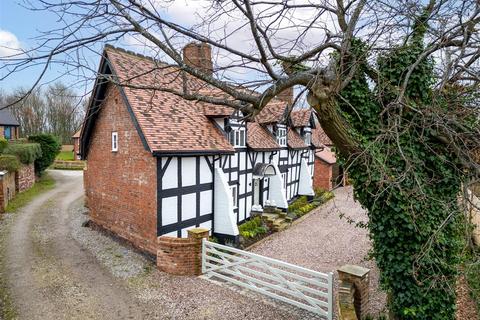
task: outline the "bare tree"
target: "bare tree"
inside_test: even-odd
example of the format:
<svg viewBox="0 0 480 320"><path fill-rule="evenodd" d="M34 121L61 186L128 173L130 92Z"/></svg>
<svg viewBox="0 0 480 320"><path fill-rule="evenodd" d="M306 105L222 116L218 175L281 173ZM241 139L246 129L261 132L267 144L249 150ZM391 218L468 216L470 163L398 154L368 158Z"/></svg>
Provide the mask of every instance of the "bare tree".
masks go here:
<svg viewBox="0 0 480 320"><path fill-rule="evenodd" d="M26 94L30 89L16 89L14 92L5 96L6 105L13 104L10 109L20 125L20 136L27 137L30 135L45 132L47 128L47 123L46 119L47 107L46 105L40 89L34 89L27 97Z"/></svg>
<svg viewBox="0 0 480 320"><path fill-rule="evenodd" d="M421 289L431 272L436 275L445 271L443 264L431 265L432 249L455 253L441 241L458 215L456 200L449 193L444 201L424 188L445 183L440 173L428 172L429 154L460 178L453 182L457 191L479 180L480 164L473 154L480 149L478 91L480 76L480 2L473 0L432 0L425 4L409 0L296 1L274 0L220 0L189 2L197 12L187 13L188 19L170 14L181 7L177 1L143 0L65 0L58 3L40 0L29 4L33 10L46 10L57 13L60 21L58 28L38 35L38 46L20 54L2 58L4 79L14 72L40 64L45 66L35 85L41 84L45 71L53 64L61 63L69 74L77 69L93 80L96 68L87 63L97 44L116 42L134 44L153 57L160 59L198 81L202 85L178 90L164 84L150 83L134 88L155 91L166 91L187 99L232 106L253 117L279 93L293 86L300 89L298 95L306 94L308 102L318 113L320 123L352 173L362 171L367 175L353 174L356 194L369 211L371 232L377 259L388 289L394 300L403 297L393 280L395 275L380 252L383 247L375 223L381 207L394 221L396 217L389 204L391 198L402 194L406 206L394 208L408 215L404 223L412 221L412 229L420 228L417 234L424 234L420 226L429 218L423 216L426 203L438 203L437 211L442 212L442 221L430 226L425 240L419 241L416 252L404 252L404 259L412 255L410 274L418 290L446 291L439 276L428 289ZM215 58L214 73L193 67L182 58L181 49L189 41L203 42L212 46ZM438 305L432 302L424 311L413 309L405 299L393 310L397 317L415 318L412 314L425 312L432 318L440 315L431 313ZM428 72L433 67L433 81L426 79L423 88L417 77ZM362 99L348 94L354 90L354 85L363 85ZM123 86L133 86L129 80L111 77L107 79ZM212 87L223 92L223 96L209 94L203 87ZM392 224L381 232L395 234L399 225ZM421 152L410 154L409 142L415 142ZM452 274L445 274L444 283L451 284ZM374 130L364 131L366 125L373 125ZM389 62L394 67L387 78ZM368 110L363 107L374 102L375 106ZM412 91L413 84L424 89ZM408 66L394 68L404 61ZM395 163L390 160L398 156L401 160Z"/></svg>
<svg viewBox="0 0 480 320"><path fill-rule="evenodd" d="M56 83L49 86L45 94L46 111L47 131L48 132L58 137L62 144L71 143L71 137L75 131L79 129L83 120L84 114L83 104L81 99L75 95L75 92L64 85L60 83Z"/></svg>

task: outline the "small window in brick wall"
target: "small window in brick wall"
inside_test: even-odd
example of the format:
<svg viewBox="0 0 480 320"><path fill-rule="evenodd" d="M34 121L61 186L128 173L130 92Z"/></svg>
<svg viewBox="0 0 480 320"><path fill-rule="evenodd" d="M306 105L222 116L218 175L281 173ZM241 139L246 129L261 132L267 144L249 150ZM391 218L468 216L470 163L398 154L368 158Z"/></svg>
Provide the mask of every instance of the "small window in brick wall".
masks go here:
<svg viewBox="0 0 480 320"><path fill-rule="evenodd" d="M117 152L118 150L118 132L112 132L112 152Z"/></svg>

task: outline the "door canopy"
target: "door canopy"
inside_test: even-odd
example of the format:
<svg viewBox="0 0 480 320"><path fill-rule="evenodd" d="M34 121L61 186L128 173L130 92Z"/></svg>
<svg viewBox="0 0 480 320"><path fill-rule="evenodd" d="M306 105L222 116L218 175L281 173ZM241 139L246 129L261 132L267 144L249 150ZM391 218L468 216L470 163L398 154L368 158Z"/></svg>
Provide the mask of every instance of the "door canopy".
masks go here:
<svg viewBox="0 0 480 320"><path fill-rule="evenodd" d="M256 163L253 170L253 176L256 178L262 177L260 178L274 176L276 175L276 171L275 167L271 164L260 163Z"/></svg>

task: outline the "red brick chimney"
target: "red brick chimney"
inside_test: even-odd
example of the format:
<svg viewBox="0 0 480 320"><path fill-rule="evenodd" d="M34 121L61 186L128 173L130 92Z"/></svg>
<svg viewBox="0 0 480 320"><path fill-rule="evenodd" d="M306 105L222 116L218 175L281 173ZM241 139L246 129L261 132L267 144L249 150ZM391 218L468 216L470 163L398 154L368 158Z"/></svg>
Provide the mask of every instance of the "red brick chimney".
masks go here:
<svg viewBox="0 0 480 320"><path fill-rule="evenodd" d="M294 93L293 87L288 87L290 88L286 89L278 94L276 97L281 100L288 103L290 105L292 105L293 101L293 91Z"/></svg>
<svg viewBox="0 0 480 320"><path fill-rule="evenodd" d="M213 71L213 67L211 49L211 45L205 43L192 42L188 44L183 48L183 57L186 64L191 67L203 70L203 71L212 76Z"/></svg>

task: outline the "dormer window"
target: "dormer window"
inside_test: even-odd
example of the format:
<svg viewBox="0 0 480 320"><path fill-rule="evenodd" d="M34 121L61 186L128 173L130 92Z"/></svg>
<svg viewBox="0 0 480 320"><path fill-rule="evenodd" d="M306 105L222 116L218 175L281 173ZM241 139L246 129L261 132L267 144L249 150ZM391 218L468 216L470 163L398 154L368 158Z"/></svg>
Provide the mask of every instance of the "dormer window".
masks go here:
<svg viewBox="0 0 480 320"><path fill-rule="evenodd" d="M280 147L287 147L287 130L286 126L281 125L277 125L276 136L277 143L278 143Z"/></svg>
<svg viewBox="0 0 480 320"><path fill-rule="evenodd" d="M235 147L245 147L246 145L246 131L245 127L238 127L236 128L232 128L232 129L229 134L229 139L231 144Z"/></svg>

